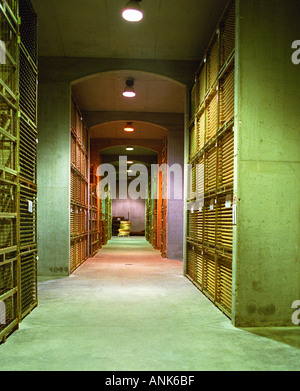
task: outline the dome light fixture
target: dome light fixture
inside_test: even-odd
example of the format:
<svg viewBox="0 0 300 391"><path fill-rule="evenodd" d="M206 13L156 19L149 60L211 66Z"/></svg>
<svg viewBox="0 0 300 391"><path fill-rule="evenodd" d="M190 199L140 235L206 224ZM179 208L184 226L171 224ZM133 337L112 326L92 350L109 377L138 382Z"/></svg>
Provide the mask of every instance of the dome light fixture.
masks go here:
<svg viewBox="0 0 300 391"><path fill-rule="evenodd" d="M126 149L128 151L132 151L135 149L133 147L129 146L127 146Z"/></svg>
<svg viewBox="0 0 300 391"><path fill-rule="evenodd" d="M127 122L126 126L124 127L124 131L127 132L133 132L134 130L134 126L133 128L132 122Z"/></svg>
<svg viewBox="0 0 300 391"><path fill-rule="evenodd" d="M143 13L139 3L143 0L130 0L126 5L123 10L122 12L122 16L126 21L133 22L139 22L143 17Z"/></svg>
<svg viewBox="0 0 300 391"><path fill-rule="evenodd" d="M132 98L136 96L136 94L133 87L134 85L134 80L132 79L127 79L126 82L126 86L123 92L123 96L128 98Z"/></svg>

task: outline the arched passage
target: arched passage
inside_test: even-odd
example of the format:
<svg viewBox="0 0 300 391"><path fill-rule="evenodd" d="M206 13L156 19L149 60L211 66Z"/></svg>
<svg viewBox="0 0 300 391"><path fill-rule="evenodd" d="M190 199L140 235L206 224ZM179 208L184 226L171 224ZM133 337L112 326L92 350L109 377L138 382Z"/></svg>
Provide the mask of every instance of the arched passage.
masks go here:
<svg viewBox="0 0 300 391"><path fill-rule="evenodd" d="M40 78L39 126L38 165L43 168L38 172L39 192L39 206L38 210L40 273L48 275L55 274L69 274L70 244L70 139L71 117L70 109L71 93L75 99L91 135L90 144L95 150L119 144L124 145L129 142L139 146L150 147L159 153L163 147L163 138L168 135L168 160L170 164L177 162L183 164L183 146L185 83L177 77L171 78L176 72L163 72L159 76L159 67L150 69L150 64L144 64L144 70L132 65L121 69L120 63L110 68L82 66L80 73L73 69L79 70L78 63L71 65L66 63L66 69L53 80L54 70L59 68L56 62L49 79L45 73ZM179 227L183 225L183 213L178 206L169 202L168 207L168 219L171 215L174 223L167 225L174 228L168 237L170 249L174 243L179 249L167 256L173 259L182 259L182 232ZM141 130L139 136L114 137L109 137L114 131L116 136L122 123L132 119ZM136 100L125 101L121 95L127 77L135 78ZM51 265L48 261L49 251L54 253ZM55 208L57 218L52 219L51 212ZM93 137L98 131L106 137ZM146 137L151 140L152 148L146 141ZM173 220L175 215L179 219L179 223ZM93 154L91 147L90 152L91 159ZM98 72L104 70L110 72Z"/></svg>

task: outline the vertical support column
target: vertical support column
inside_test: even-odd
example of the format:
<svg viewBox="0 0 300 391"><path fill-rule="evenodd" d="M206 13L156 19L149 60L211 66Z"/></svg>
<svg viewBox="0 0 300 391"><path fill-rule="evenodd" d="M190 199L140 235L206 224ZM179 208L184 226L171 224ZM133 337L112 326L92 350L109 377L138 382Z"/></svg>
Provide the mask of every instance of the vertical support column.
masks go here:
<svg viewBox="0 0 300 391"><path fill-rule="evenodd" d="M191 105L189 94L189 89L186 90L185 105L184 131L184 185L183 194L184 198L183 200L184 204L183 209L183 260L184 262L183 273L186 277L187 271L187 248L186 244L187 232L187 210L188 188L188 172L189 150L189 132L190 112L194 109Z"/></svg>
<svg viewBox="0 0 300 391"><path fill-rule="evenodd" d="M292 303L300 298L299 247L299 214L300 192L299 178L300 172L299 155L300 136L299 134L300 66L292 63L292 42L299 38L300 9L298 1L267 1L237 0L236 92L236 126L237 140L236 161L237 171L235 181L237 196L236 250L234 256L234 292L233 323L237 326L292 326Z"/></svg>
<svg viewBox="0 0 300 391"><path fill-rule="evenodd" d="M173 130L169 132L168 145L168 161L169 169L175 163L180 165L182 169L182 175L180 179L178 176L169 175L168 188L171 192L171 197L168 199L167 218L167 259L183 260L183 227L184 193L183 179L184 163L184 133L182 130L178 131ZM172 194L176 191L182 190L182 195L181 199L176 199Z"/></svg>
<svg viewBox="0 0 300 391"><path fill-rule="evenodd" d="M68 82L56 83L51 82L39 84L39 119L38 124L39 132L38 155L38 233L39 263L39 275L69 275L70 265L70 164L70 114L71 92L70 86Z"/></svg>

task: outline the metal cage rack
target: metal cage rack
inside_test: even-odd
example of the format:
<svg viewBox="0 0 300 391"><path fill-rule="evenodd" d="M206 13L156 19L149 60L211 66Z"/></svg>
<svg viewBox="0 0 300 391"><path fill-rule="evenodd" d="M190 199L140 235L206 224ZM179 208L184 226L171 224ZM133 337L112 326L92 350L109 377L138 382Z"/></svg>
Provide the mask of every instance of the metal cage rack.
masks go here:
<svg viewBox="0 0 300 391"><path fill-rule="evenodd" d="M13 15L8 7L5 1L0 4L0 29L1 51L0 81L0 93L3 99L8 103L12 103L15 108L18 108L19 82L19 26L18 19L13 17Z"/></svg>
<svg viewBox="0 0 300 391"><path fill-rule="evenodd" d="M18 16L18 8L19 0L0 0L0 8L4 10L5 12L9 13L12 18L17 22Z"/></svg>
<svg viewBox="0 0 300 391"><path fill-rule="evenodd" d="M5 324L0 326L0 342L5 341L8 335L17 328L22 319L37 305L37 265L36 204L37 198L36 173L37 115L36 111L37 101L37 56L26 50L23 43L37 43L37 19L30 1L0 0L0 39L4 44L5 61L0 67L0 187L1 193L0 212L0 301L5 305ZM21 21L26 21L21 28Z"/></svg>
<svg viewBox="0 0 300 391"><path fill-rule="evenodd" d="M234 2L230 1L213 35L204 57L195 76L195 82L191 89L190 98L191 102L189 144L189 162L192 166L189 182L188 197L188 204L196 206L188 208L187 215L187 253L186 276L228 316L231 316L232 253L233 227L232 217L233 195L234 165L234 54L235 7Z"/></svg>
<svg viewBox="0 0 300 391"><path fill-rule="evenodd" d="M36 46L37 36L37 17L30 1L24 0L19 3L20 34L19 67L19 96L20 118L19 164L20 170L19 179L20 177L20 256L21 278L21 315L23 319L38 303L37 290L37 260L38 256L37 247L37 185L36 181L37 157L37 141L38 137L37 122L37 83L38 77L36 53L28 52L26 48L30 43Z"/></svg>

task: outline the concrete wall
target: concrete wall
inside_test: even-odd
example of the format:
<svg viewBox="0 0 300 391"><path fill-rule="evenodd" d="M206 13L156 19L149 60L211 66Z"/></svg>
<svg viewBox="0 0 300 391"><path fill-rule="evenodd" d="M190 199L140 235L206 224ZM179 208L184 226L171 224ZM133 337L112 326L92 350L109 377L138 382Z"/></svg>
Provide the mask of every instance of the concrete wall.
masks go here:
<svg viewBox="0 0 300 391"><path fill-rule="evenodd" d="M233 323L237 326L291 326L292 302L300 298L299 222L300 188L299 180L300 168L300 143L299 120L300 96L300 66L294 65L291 60L292 51L291 46L293 41L299 38L300 12L299 1L293 0L284 1L274 0L257 1L249 0L239 0L237 4L236 91L236 176L235 187L238 200L237 215L237 225L234 233L236 247L234 253L234 282Z"/></svg>
<svg viewBox="0 0 300 391"><path fill-rule="evenodd" d="M167 258L177 260L183 260L183 235L184 213L184 180L183 176L184 168L184 134L183 129L180 131L175 131L169 132L168 143L168 165L179 164L182 169L182 176L175 176L171 175L168 187L171 188L171 197L168 201L167 210ZM179 199L175 199L174 194L174 189L182 191L182 197Z"/></svg>
<svg viewBox="0 0 300 391"><path fill-rule="evenodd" d="M112 216L115 217L121 216L128 220L128 213L129 215L129 219L131 223L131 232L140 232L145 230L145 199L140 199L134 200L129 198L125 200L119 199L112 200Z"/></svg>
<svg viewBox="0 0 300 391"><path fill-rule="evenodd" d="M94 58L90 58L84 57L80 58L68 57L39 57L39 68L40 66L39 77L40 81L68 81L72 84L102 72L108 72L116 70L134 70L148 72L161 75L175 80L185 85L193 80L195 70L198 65L198 61L159 60L144 59Z"/></svg>
<svg viewBox="0 0 300 391"><path fill-rule="evenodd" d="M38 156L38 177L37 181L38 187L38 235L39 265L38 270L40 275L69 275L70 237L70 219L69 215L70 195L70 87L69 83L39 83L39 118L38 127L39 131Z"/></svg>

